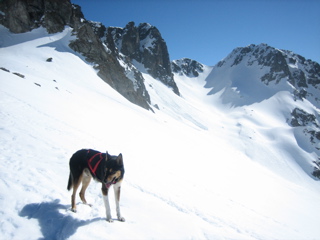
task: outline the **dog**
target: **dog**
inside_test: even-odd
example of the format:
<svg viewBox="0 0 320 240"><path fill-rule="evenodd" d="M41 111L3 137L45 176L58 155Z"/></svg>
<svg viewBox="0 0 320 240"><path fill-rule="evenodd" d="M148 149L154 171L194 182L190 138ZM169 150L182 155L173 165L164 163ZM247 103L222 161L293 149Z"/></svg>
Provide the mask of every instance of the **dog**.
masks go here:
<svg viewBox="0 0 320 240"><path fill-rule="evenodd" d="M125 219L121 216L119 203L120 199L120 194L121 184L124 176L124 172L123 158L121 153L117 156L112 156L107 153L109 152L103 153L90 149L83 149L74 153L70 159L69 165L70 167L70 171L67 189L69 190L74 189L71 198L71 210L76 213L76 204L75 202L77 189L82 181L82 187L79 194L81 199L84 204L88 204L85 198L85 192L92 178L102 184L102 194L104 203L106 210L106 219L109 223L113 221L111 214L108 196L110 186L113 185L115 197L117 216L119 221L125 222Z"/></svg>

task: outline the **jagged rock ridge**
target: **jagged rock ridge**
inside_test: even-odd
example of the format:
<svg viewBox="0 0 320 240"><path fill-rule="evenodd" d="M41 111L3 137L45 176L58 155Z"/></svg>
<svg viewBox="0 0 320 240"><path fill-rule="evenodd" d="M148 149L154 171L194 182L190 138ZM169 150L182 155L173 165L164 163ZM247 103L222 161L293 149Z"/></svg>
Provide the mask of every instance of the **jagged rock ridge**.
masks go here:
<svg viewBox="0 0 320 240"><path fill-rule="evenodd" d="M111 51L104 42L101 41L101 35L106 28L101 24L98 24L87 21L83 21L83 25L77 29L73 30L77 33L77 39L71 42L69 46L76 51L85 56L87 61L95 63L95 68L99 70L98 75L111 86L130 101L149 110L150 99L149 95L144 86L144 80L140 72L133 69L134 75L128 75L128 68L132 68L130 63L121 64L120 60L121 58L117 51Z"/></svg>
<svg viewBox="0 0 320 240"><path fill-rule="evenodd" d="M276 84L280 87L280 82L286 82L290 83L294 94L297 99L301 99L305 98L315 104L319 108L320 99L318 99L320 86L320 65L314 61L308 60L301 56L290 51L277 49L265 44L255 45L253 44L246 47L237 48L223 60L221 61L214 67L213 72L227 66L231 72L235 70L239 67L245 68L253 70L259 68L258 76L255 71L255 77L259 77L260 81L267 86L270 84ZM237 76L231 76L231 81L236 81ZM208 82L207 87L210 87L210 82ZM306 90L308 87L308 93Z"/></svg>
<svg viewBox="0 0 320 240"><path fill-rule="evenodd" d="M252 45L242 48L237 48L223 60L216 64L207 79L206 87L211 89L210 94L214 94L223 90L222 96L225 103L230 103L236 106L246 105L261 101L269 98L277 92L281 90L287 90L293 92L296 99L307 99L318 107L319 103L318 95L320 74L319 73L319 64L310 60L306 60L302 57L291 52L274 48L264 44ZM308 87L308 93L305 91ZM227 84L228 88L224 89Z"/></svg>
<svg viewBox="0 0 320 240"><path fill-rule="evenodd" d="M114 44L118 51L127 57L135 65L135 61L143 65L146 71L153 77L173 89L174 93L180 95L178 87L174 81L170 63L169 55L166 44L157 28L147 23L141 23L136 27L134 22L129 22L124 28L114 27L109 27L108 32L112 37L114 41Z"/></svg>

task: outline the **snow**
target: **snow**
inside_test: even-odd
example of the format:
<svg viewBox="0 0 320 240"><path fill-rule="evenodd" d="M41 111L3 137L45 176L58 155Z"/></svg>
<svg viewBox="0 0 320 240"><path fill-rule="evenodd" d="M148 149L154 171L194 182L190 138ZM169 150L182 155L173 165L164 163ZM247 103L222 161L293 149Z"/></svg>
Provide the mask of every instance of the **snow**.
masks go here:
<svg viewBox="0 0 320 240"><path fill-rule="evenodd" d="M279 91L288 91L292 88L287 81L282 81L279 83L274 83L277 81L272 81L267 85L261 81L256 81L270 71L270 67L263 66L262 68L256 61L247 66L251 56L245 56L243 60L237 65L231 67L229 64L225 64L221 67L217 67L211 72L206 80L206 87L211 88L210 94L215 94L221 91L221 98L223 103L232 105L233 106L237 106L250 105L256 102L261 102L271 97ZM232 63L232 60L228 59L228 63Z"/></svg>
<svg viewBox="0 0 320 240"><path fill-rule="evenodd" d="M152 38L148 35L146 38L140 41L140 51L143 52L145 48L146 49L152 54L152 49L154 48L155 40L156 39Z"/></svg>
<svg viewBox="0 0 320 240"><path fill-rule="evenodd" d="M10 34L3 26L0 30L0 66L11 72L0 71L0 177L0 217L0 232L3 239L202 239L317 239L320 234L317 214L320 210L320 184L306 173L307 164L317 157L315 153L306 151L298 145L293 129L286 124L287 110L303 102L294 102L286 89L246 106L232 108L221 102L221 91L208 96L208 89L204 88L206 76L210 74L211 68L207 67L202 75L195 79L182 76L174 76L182 96L178 97L168 88L144 72L145 83L153 105L157 104L160 110L147 111L132 104L97 77L95 70L68 47L68 41L74 38L69 27L59 34L48 34L41 28L25 34ZM70 193L66 189L69 172L68 161L72 154L80 148L92 148L112 154L123 153L126 172L122 188L121 211L127 222L105 222L105 212L99 184L92 182L87 191L87 199L93 206L82 205L77 197L78 213L70 212ZM113 218L116 214L113 195L110 199ZM18 77L14 72L23 74L25 78ZM53 62L45 62L51 56Z"/></svg>

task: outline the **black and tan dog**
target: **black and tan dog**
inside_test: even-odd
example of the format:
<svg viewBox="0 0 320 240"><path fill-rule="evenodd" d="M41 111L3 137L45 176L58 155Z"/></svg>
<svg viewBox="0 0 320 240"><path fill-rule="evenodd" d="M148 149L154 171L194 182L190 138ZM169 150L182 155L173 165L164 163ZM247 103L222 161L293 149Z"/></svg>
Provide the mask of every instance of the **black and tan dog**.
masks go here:
<svg viewBox="0 0 320 240"><path fill-rule="evenodd" d="M75 201L77 189L82 181L82 187L79 195L83 203L87 204L85 197L85 192L92 178L93 178L97 181L102 183L102 194L106 210L106 217L107 221L111 222L113 221L111 215L109 202L108 197L108 192L111 185L113 185L114 189L115 198L116 204L117 216L119 221L125 221L125 219L121 216L119 203L120 197L120 189L124 174L123 158L121 153L117 156L112 156L107 153L102 153L95 150L89 149L82 149L73 154L71 158L69 163L70 167L70 172L68 184L67 189L70 190L73 188L73 193L71 199L71 210L76 212L76 205Z"/></svg>

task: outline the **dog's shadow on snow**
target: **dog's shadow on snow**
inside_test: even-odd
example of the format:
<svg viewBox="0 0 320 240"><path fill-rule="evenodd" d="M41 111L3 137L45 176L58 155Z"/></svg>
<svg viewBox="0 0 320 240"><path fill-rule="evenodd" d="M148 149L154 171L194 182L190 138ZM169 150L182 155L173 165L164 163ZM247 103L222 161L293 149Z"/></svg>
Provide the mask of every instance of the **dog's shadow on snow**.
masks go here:
<svg viewBox="0 0 320 240"><path fill-rule="evenodd" d="M63 214L58 210L63 210L68 211L68 205L64 205L60 204L60 200L56 199L55 201L49 202L35 203L29 204L23 207L19 214L21 217L25 217L38 219L42 234L43 234L43 239L67 239L75 233L79 227L90 224L90 223L102 220L102 218L96 218L89 220L81 220L74 218L68 214Z"/></svg>

